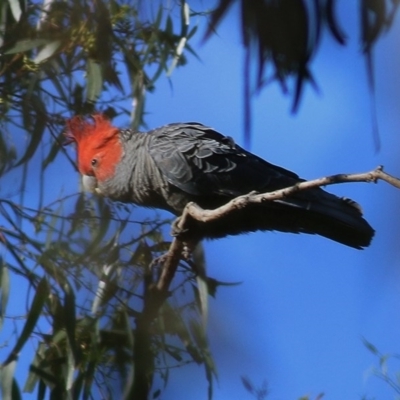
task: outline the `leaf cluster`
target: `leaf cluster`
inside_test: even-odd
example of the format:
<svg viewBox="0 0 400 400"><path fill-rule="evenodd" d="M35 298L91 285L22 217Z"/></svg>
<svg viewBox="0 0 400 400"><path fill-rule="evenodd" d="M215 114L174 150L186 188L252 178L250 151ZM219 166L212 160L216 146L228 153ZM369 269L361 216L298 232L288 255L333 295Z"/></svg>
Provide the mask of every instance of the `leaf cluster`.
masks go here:
<svg viewBox="0 0 400 400"><path fill-rule="evenodd" d="M48 395L52 398L119 398L133 386L133 370L141 365L148 365L147 375L156 397L167 383L170 369L193 362L204 365L211 386L214 369L205 336L196 286L196 276L187 265L181 265L176 287L148 333L151 362L138 361L134 343L137 335L137 318L142 313L144 283L149 283L159 273L156 267L149 273L150 261L161 254L168 244L164 238L166 221L133 219L131 208L69 193L56 200L45 185L46 175L60 167L60 152L68 156L62 145L65 118L75 114L86 114L100 109L110 117L123 114L130 115L134 128L143 123L145 98L162 74L171 74L174 68L186 64L186 51L194 53L189 43L197 28L189 26L190 14L188 4L166 2L81 0L36 2L8 0L0 5L0 170L4 183L16 177L14 188L3 187L0 202L0 245L6 253L0 264L0 322L19 321L13 335L15 341L3 359L0 371L2 399L21 398L20 384L14 375L19 356L30 340L37 348L23 391L37 390L39 399ZM26 287L26 309L22 316L10 314L10 272L20 277L22 287ZM34 182L29 166L39 166L39 180ZM33 182L39 199L25 197L25 190L32 190ZM132 98L136 107L130 110Z"/></svg>
<svg viewBox="0 0 400 400"><path fill-rule="evenodd" d="M322 38L323 31L328 31L337 43L341 45L346 45L346 33L336 15L338 0L318 0L314 1L302 0L256 0L252 1L240 0L219 0L219 4L212 14L210 25L205 37L207 38L216 30L218 25L226 16L230 8L236 3L240 6L242 38L246 54L244 58L244 78L245 132L247 142L250 138L251 116L250 110L252 94L260 92L266 85L277 82L284 94L289 94L292 98L292 111L296 112L299 107L305 86L309 84L317 90L317 84L311 69L311 63L317 52ZM367 66L371 90L373 92L373 78L372 49L378 38L392 26L400 1L396 0L359 0L359 33L361 48L368 62ZM251 69L254 61L256 72Z"/></svg>
<svg viewBox="0 0 400 400"><path fill-rule="evenodd" d="M18 0L8 0L0 8L0 20L2 24L0 31L0 120L4 129L26 132L29 136L18 158L12 148L12 140L6 140L5 135L0 135L0 172L4 172L14 165L22 165L34 155L48 130L53 138L43 162L47 166L59 152L65 118L77 114L89 114L100 109L110 117L122 114L131 115L132 125L136 128L143 123L144 106L146 93L153 91L155 83L164 71L171 73L174 66L184 65L187 61L182 46L193 53L188 40L196 33L196 26L189 30L189 8L184 2L179 6L167 8L162 1L148 3L139 0L134 2L92 0L50 1L43 3L32 1L20 4ZM135 106L132 111L125 105L133 99ZM176 9L182 10L182 17L176 17Z"/></svg>
<svg viewBox="0 0 400 400"><path fill-rule="evenodd" d="M39 399L47 393L53 398L118 398L131 390L134 368L148 368L147 375L153 391L157 396L167 384L171 369L191 363L202 364L212 393L212 382L216 372L210 353L203 323L202 306L196 283L196 275L188 264L181 263L168 299L146 335L149 353L145 360L140 360L140 352L136 353L134 344L137 339L137 320L142 314L144 290L161 273L157 267L149 268L152 260L160 256L169 245L162 236L170 221L150 220L139 222L133 218L135 210L80 195L59 200L39 211L20 206L10 201L0 201L0 214L9 223L0 228L2 242L11 254L1 262L0 287L1 321L8 317L9 271L19 275L28 287L25 321L1 367L3 399L16 390L19 394L19 385L13 374L20 353L28 341L33 341L37 347L28 378L23 388L26 392L38 391ZM24 217L24 229L12 222ZM35 230L34 240L24 232Z"/></svg>

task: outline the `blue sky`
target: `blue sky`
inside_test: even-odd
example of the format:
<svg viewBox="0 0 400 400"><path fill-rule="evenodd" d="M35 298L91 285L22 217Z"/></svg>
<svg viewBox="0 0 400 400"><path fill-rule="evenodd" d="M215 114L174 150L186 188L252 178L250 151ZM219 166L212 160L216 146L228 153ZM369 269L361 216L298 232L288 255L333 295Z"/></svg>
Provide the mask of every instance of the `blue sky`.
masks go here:
<svg viewBox="0 0 400 400"><path fill-rule="evenodd" d="M257 386L267 379L271 400L295 399L307 394L312 398L324 391L326 400L371 398L392 399L394 395L387 385L367 373L378 362L362 343L363 336L384 353L399 353L400 315L400 192L382 182L377 184L347 184L327 188L335 193L349 197L361 203L366 217L377 232L371 247L363 251L357 251L317 236L276 233L258 233L208 242L205 244L209 275L222 281L243 282L240 286L219 289L216 300L211 299L208 332L219 375L215 390L215 400L252 398L243 387L240 378L244 374ZM335 173L367 171L382 163L390 174L399 176L400 81L396 72L400 70L399 43L400 23L379 42L376 51L376 102L383 149L378 154L373 144L369 94L364 61L360 53L359 39L355 28L358 24L356 2L339 2L338 14L348 35L348 44L344 50L326 34L312 67L320 88L320 94L307 87L298 114L290 114L290 99L282 95L277 86L271 86L253 101L253 123L251 151L271 162L292 170L305 178L315 178ZM213 127L243 144L242 60L243 56L236 12L232 12L213 38L203 46L196 46L201 62L190 56L190 64L173 72L172 87L167 79L160 80L155 92L148 95L146 120L150 128L173 122L198 121ZM205 399L207 392L203 369L196 365L173 371L167 389L162 395L163 400L182 398ZM66 190L77 191L79 178L77 174L63 183ZM60 180L60 173L48 177L48 184ZM394 371L400 370L400 365L390 364ZM28 193L35 200L35 191Z"/></svg>

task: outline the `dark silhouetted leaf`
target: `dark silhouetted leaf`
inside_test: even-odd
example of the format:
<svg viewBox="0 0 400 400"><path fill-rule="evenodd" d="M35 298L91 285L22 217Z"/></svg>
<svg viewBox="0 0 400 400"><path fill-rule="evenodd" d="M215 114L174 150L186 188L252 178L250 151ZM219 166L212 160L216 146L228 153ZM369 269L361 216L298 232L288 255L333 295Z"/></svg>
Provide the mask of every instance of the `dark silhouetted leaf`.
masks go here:
<svg viewBox="0 0 400 400"><path fill-rule="evenodd" d="M375 355L379 355L380 354L378 350L374 345L364 338L362 338L363 343L366 348L372 353Z"/></svg>
<svg viewBox="0 0 400 400"><path fill-rule="evenodd" d="M75 295L72 288L68 282L64 286L64 324L67 334L70 348L73 359L72 363L73 365L68 368L73 368L74 366L79 364L80 360L80 353L79 353L75 338L76 330L75 302Z"/></svg>
<svg viewBox="0 0 400 400"><path fill-rule="evenodd" d="M44 305L50 292L50 288L46 278L44 276L37 286L35 295L24 326L22 331L18 338L17 342L14 347L7 359L4 365L6 365L15 360L18 354L26 342L29 338L41 314Z"/></svg>
<svg viewBox="0 0 400 400"><path fill-rule="evenodd" d="M346 41L346 36L345 34L340 27L338 22L336 18L334 7L336 3L335 4L335 0L327 0L325 10L328 27L330 31L336 40L342 45L344 45Z"/></svg>
<svg viewBox="0 0 400 400"><path fill-rule="evenodd" d="M32 131L30 141L28 146L24 154L15 166L21 165L27 162L35 153L42 139L44 132L45 132L46 122L45 113L41 113L45 110L43 102L37 97L33 97L32 101L36 110L38 111L36 115L36 119L34 122L34 127ZM26 129L30 131L30 117L27 117L24 124Z"/></svg>
<svg viewBox="0 0 400 400"><path fill-rule="evenodd" d="M251 382L249 378L245 376L241 376L241 379L244 386L249 393L254 394L255 390L252 383Z"/></svg>

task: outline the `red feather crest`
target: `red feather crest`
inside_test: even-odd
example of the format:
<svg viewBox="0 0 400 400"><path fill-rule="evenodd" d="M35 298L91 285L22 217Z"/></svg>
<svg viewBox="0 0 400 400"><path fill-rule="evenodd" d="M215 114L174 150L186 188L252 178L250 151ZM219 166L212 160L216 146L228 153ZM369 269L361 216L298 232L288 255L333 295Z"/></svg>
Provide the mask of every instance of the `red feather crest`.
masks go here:
<svg viewBox="0 0 400 400"><path fill-rule="evenodd" d="M118 129L112 125L110 121L102 114L96 114L91 117L92 121L86 119L80 116L76 116L66 121L67 130L65 134L68 143L74 142L78 143L82 141L82 139L86 138L92 135L96 135L98 140L105 139L109 138L115 134Z"/></svg>

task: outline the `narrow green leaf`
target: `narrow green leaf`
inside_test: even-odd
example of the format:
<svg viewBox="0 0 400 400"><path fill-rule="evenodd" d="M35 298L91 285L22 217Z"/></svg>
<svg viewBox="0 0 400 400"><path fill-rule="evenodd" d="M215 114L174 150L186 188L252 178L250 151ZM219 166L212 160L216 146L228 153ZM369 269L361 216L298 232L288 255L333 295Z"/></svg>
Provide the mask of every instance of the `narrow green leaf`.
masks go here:
<svg viewBox="0 0 400 400"><path fill-rule="evenodd" d="M37 117L35 123L35 125L31 134L31 139L29 144L24 154L21 158L16 165L17 166L21 165L28 161L35 153L40 143L45 130L46 124L46 120L44 116L37 112ZM31 100L36 103L36 110L45 110L44 106L40 98L35 97ZM30 127L26 125L24 120L25 127L28 131Z"/></svg>
<svg viewBox="0 0 400 400"><path fill-rule="evenodd" d="M152 26L158 30L159 30L163 15L163 11L164 5L162 4L160 4L158 10L156 18Z"/></svg>
<svg viewBox="0 0 400 400"><path fill-rule="evenodd" d="M5 139L1 133L0 136L0 176L12 166L16 158L16 152L15 147L11 142L10 144L10 140Z"/></svg>
<svg viewBox="0 0 400 400"><path fill-rule="evenodd" d="M65 284L66 280L65 274L64 274L62 269L58 267L58 265L54 263L53 262L46 252L44 253L38 258L38 262L42 267L45 271L48 274L61 286Z"/></svg>
<svg viewBox="0 0 400 400"><path fill-rule="evenodd" d="M79 363L79 355L77 349L75 337L76 325L76 317L75 313L76 309L75 304L75 295L72 288L68 282L64 286L64 294L65 292L64 304L65 328L67 333L68 339L73 356L74 360L73 364Z"/></svg>
<svg viewBox="0 0 400 400"><path fill-rule="evenodd" d="M35 295L26 321L22 331L13 349L4 364L5 366L15 360L18 354L26 342L29 338L40 316L45 302L48 297L50 292L50 288L46 278L44 276L39 283L37 287Z"/></svg>
<svg viewBox="0 0 400 400"><path fill-rule="evenodd" d="M2 366L0 370L1 376L1 389L2 397L0 397L4 400L13 400L12 391L13 393L13 383L14 373L17 361L16 362L16 358L7 364Z"/></svg>
<svg viewBox="0 0 400 400"><path fill-rule="evenodd" d="M244 376L241 376L241 380L245 388L249 393L253 394L256 392L256 388L255 390L254 386L248 377Z"/></svg>
<svg viewBox="0 0 400 400"><path fill-rule="evenodd" d="M191 54L192 55L199 61L201 61L201 58L199 56L189 44L186 44L185 48L186 52Z"/></svg>
<svg viewBox="0 0 400 400"><path fill-rule="evenodd" d="M336 17L334 8L336 4L336 2L332 0L328 0L326 3L325 10L326 19L327 23L327 26L331 33L337 41L339 43L343 46L346 42L346 34L342 31L341 27L340 27Z"/></svg>
<svg viewBox="0 0 400 400"><path fill-rule="evenodd" d="M84 400L91 398L91 388L93 383L94 377L96 370L96 363L94 362L89 362L87 368L85 372L84 381L84 385L83 389L82 398Z"/></svg>
<svg viewBox="0 0 400 400"><path fill-rule="evenodd" d="M85 253L90 255L102 253L102 245L100 246L110 226L110 219L112 216L108 204L101 198L97 196L96 201L99 206L98 215L101 215L102 217L98 224L92 227L92 232L93 238L90 244L86 249Z"/></svg>
<svg viewBox="0 0 400 400"><path fill-rule="evenodd" d="M91 102L95 102L99 96L101 92L103 84L103 80L101 66L99 63L92 59L89 59L87 67L87 101Z"/></svg>
<svg viewBox="0 0 400 400"><path fill-rule="evenodd" d="M390 357L390 355L388 354L384 354L379 357L379 364L381 369L381 373L383 376L387 376L388 372L388 367L387 362Z"/></svg>
<svg viewBox="0 0 400 400"><path fill-rule="evenodd" d="M165 31L168 36L172 36L173 34L173 22L171 16L168 16L166 23L166 26Z"/></svg>
<svg viewBox="0 0 400 400"><path fill-rule="evenodd" d="M363 343L366 348L372 353L375 355L379 355L379 352L377 348L371 343L366 339L364 338L362 338Z"/></svg>
<svg viewBox="0 0 400 400"><path fill-rule="evenodd" d="M36 374L39 378L39 388L38 393L40 393L42 389L41 388L41 383L43 383L47 386L51 387L52 388L55 386L60 386L60 381L58 376L56 376L54 371L52 371L50 366L49 366L45 368L39 368L33 365L31 365L30 369L32 373ZM44 396L42 397L41 398L38 394L38 398L42 399L43 398L44 400ZM60 365L61 361L56 364Z"/></svg>
<svg viewBox="0 0 400 400"><path fill-rule="evenodd" d="M51 81L58 93L60 97L62 102L66 103L70 103L71 92L66 93L62 86L60 76L56 74L49 74L48 77Z"/></svg>
<svg viewBox="0 0 400 400"><path fill-rule="evenodd" d="M74 354L74 349L73 351L72 346L67 346L66 350L67 354L66 373L65 385L65 389L69 392L70 392L73 386L73 380L75 368L75 362L76 358Z"/></svg>
<svg viewBox="0 0 400 400"><path fill-rule="evenodd" d="M23 391L24 392L28 393L32 393L39 379L39 376L30 368L29 374L24 386ZM39 343L35 356L31 364L31 368L33 366L37 368L40 368L40 364L45 357L45 354L47 345L43 342Z"/></svg>
<svg viewBox="0 0 400 400"><path fill-rule="evenodd" d="M56 226L59 221L59 215L62 215L63 211L63 204L64 203L60 202L58 208L54 209L54 213L48 221L46 237L45 241L45 245L44 247L46 250L51 248L53 245L56 238L55 238L57 230L56 231ZM46 253L42 253L43 257Z"/></svg>
<svg viewBox="0 0 400 400"><path fill-rule="evenodd" d="M2 257L0 255L0 329L2 328L5 312L6 314L6 308L8 303L9 295L10 284L8 268L7 267L3 261Z"/></svg>
<svg viewBox="0 0 400 400"><path fill-rule="evenodd" d="M209 39L212 34L216 31L217 27L221 21L226 15L226 14L229 9L235 2L235 0L221 0L218 5L213 11L211 15L211 19L207 30L204 36L203 41L204 42Z"/></svg>
<svg viewBox="0 0 400 400"><path fill-rule="evenodd" d="M193 27L188 34L187 37L188 40L194 36L198 29L198 25L197 25Z"/></svg>
<svg viewBox="0 0 400 400"><path fill-rule="evenodd" d="M61 43L60 40L56 40L47 44L41 49L33 60L36 64L38 64L44 61L53 55L57 50L60 46Z"/></svg>
<svg viewBox="0 0 400 400"><path fill-rule="evenodd" d="M41 379L39 382L39 384L37 400L44 400L45 398L47 385L46 387L45 381Z"/></svg>
<svg viewBox="0 0 400 400"><path fill-rule="evenodd" d="M20 391L19 387L15 378L14 377L12 384L12 400L22 400L21 392Z"/></svg>
<svg viewBox="0 0 400 400"><path fill-rule="evenodd" d="M199 364L203 364L203 358L201 353L204 349L199 349L190 332L191 328L186 325L182 317L181 313L177 312L177 310L173 309L169 303L164 303L162 310L163 310L163 317L164 327L163 331L166 333L176 335L178 336L185 348L187 352L194 361ZM173 352L172 354L169 350L168 353L172 356ZM177 357L176 353L173 357L176 358Z"/></svg>
<svg viewBox="0 0 400 400"><path fill-rule="evenodd" d="M103 266L103 273L101 278L99 281L98 285L92 305L91 311L92 315L96 316L98 312L101 305L105 303L117 292L118 286L110 279L110 275L114 270L112 265L107 265L107 264Z"/></svg>
<svg viewBox="0 0 400 400"><path fill-rule="evenodd" d="M37 375L31 371L30 371L26 382L25 383L23 391L27 393L32 393L35 388L36 384L37 383L39 379Z"/></svg>
<svg viewBox="0 0 400 400"><path fill-rule="evenodd" d="M8 0L12 14L16 22L17 22L20 20L22 12L19 0Z"/></svg>
<svg viewBox="0 0 400 400"><path fill-rule="evenodd" d="M197 276L196 275L197 286L200 303L200 309L202 317L203 326L205 327L207 322L208 316L208 286L207 279L206 262L205 257L204 248L201 242L194 248L193 254L193 259Z"/></svg>
<svg viewBox="0 0 400 400"><path fill-rule="evenodd" d="M47 44L51 42L51 40L47 39L36 39L28 40L30 39L27 39L23 40L17 41L13 47L4 53L5 55L19 53L25 52L33 49Z"/></svg>
<svg viewBox="0 0 400 400"><path fill-rule="evenodd" d="M159 64L157 69L153 76L152 77L149 83L149 86L153 86L157 80L161 75L163 71L167 69L166 66L166 62L168 58L169 52L168 48L164 47L160 54Z"/></svg>
<svg viewBox="0 0 400 400"><path fill-rule="evenodd" d="M206 378L208 382L208 400L212 400L213 396L213 380L215 375L216 377L216 372L213 361L210 355L209 355L205 357L205 368Z"/></svg>
<svg viewBox="0 0 400 400"><path fill-rule="evenodd" d="M124 61L127 67L129 75L131 81L133 81L133 79L138 73L138 72L142 70L142 65L136 54L134 53L129 49L127 49L123 42L116 37L115 41L119 46L124 55Z"/></svg>
<svg viewBox="0 0 400 400"><path fill-rule="evenodd" d="M59 153L62 147L59 143L63 143L64 140L65 142L64 136L64 132L62 132L58 135L57 140L53 140L51 147L42 163L42 170L45 170L54 160ZM53 83L54 85L54 80Z"/></svg>

